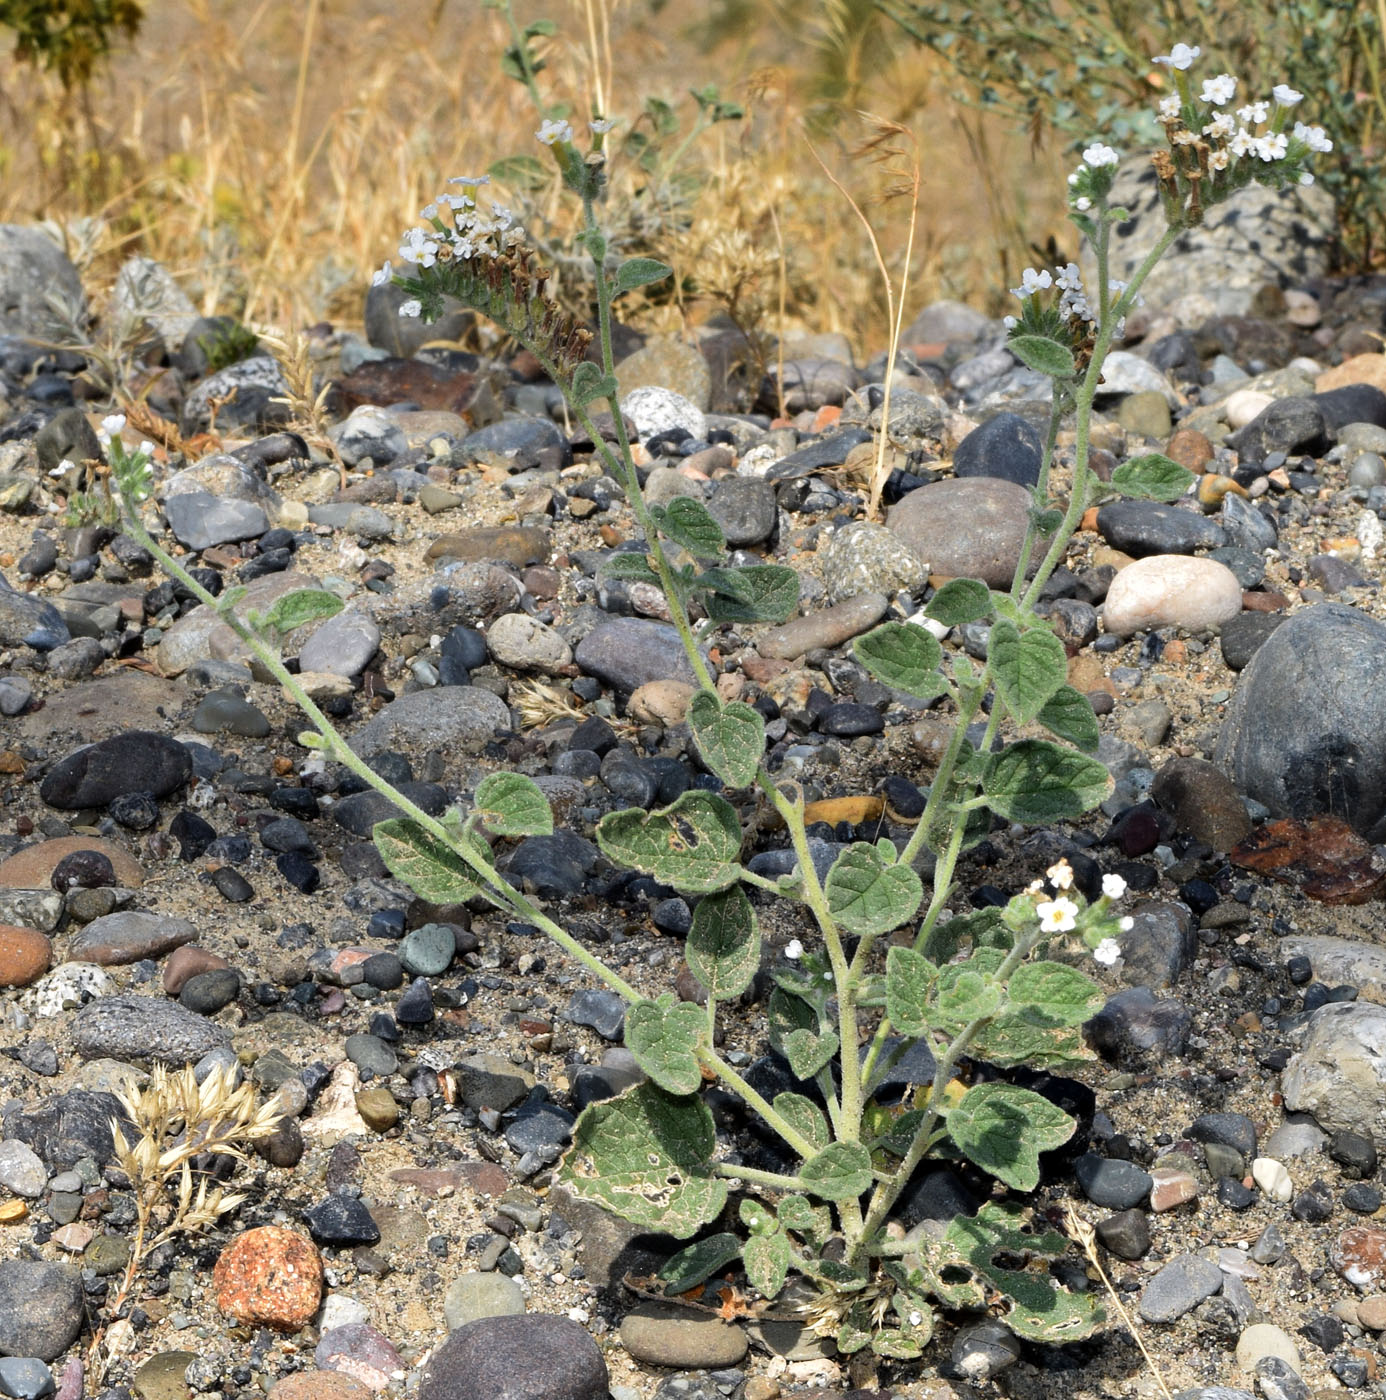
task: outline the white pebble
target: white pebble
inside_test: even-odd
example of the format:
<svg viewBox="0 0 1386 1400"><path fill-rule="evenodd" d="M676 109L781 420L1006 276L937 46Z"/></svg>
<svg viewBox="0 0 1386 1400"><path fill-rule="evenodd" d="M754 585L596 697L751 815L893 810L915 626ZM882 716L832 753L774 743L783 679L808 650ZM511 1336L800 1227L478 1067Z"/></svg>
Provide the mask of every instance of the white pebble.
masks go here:
<svg viewBox="0 0 1386 1400"><path fill-rule="evenodd" d="M1257 1157L1252 1164L1252 1176L1257 1185L1268 1198L1281 1203L1289 1202L1293 1193L1293 1187L1290 1175L1286 1167L1280 1162L1272 1158Z"/></svg>
<svg viewBox="0 0 1386 1400"><path fill-rule="evenodd" d="M1103 610L1104 629L1121 636L1163 626L1176 626L1191 630L1219 626L1242 611L1242 589L1235 575L1224 565L1214 560L1180 555L1157 555L1136 561L1121 570L1111 584Z"/></svg>
<svg viewBox="0 0 1386 1400"><path fill-rule="evenodd" d="M1239 429L1251 421L1274 400L1274 396L1263 391L1248 389L1242 389L1234 392L1228 397L1224 405L1224 416L1231 429Z"/></svg>

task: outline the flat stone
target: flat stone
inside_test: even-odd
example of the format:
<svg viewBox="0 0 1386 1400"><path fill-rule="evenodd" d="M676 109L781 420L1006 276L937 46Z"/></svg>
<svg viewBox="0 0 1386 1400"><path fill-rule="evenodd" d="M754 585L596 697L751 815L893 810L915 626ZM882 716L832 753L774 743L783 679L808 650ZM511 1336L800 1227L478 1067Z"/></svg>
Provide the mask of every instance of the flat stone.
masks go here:
<svg viewBox="0 0 1386 1400"><path fill-rule="evenodd" d="M463 755L475 755L493 739L497 730L509 731L510 715L504 702L488 690L467 686L450 686L409 693L389 703L351 736L349 743L356 753L368 756L387 748L437 749Z"/></svg>
<svg viewBox="0 0 1386 1400"><path fill-rule="evenodd" d="M756 650L767 659L793 660L816 648L831 648L867 631L884 616L889 607L889 600L884 594L866 593L767 630L756 642Z"/></svg>
<svg viewBox="0 0 1386 1400"><path fill-rule="evenodd" d="M118 1099L110 1092L75 1089L46 1100L30 1111L7 1114L4 1121L4 1130L7 1137L26 1144L50 1168L67 1168L87 1156L103 1165L114 1155L113 1121L128 1123L128 1118Z"/></svg>
<svg viewBox="0 0 1386 1400"><path fill-rule="evenodd" d="M1232 864L1259 872L1298 889L1311 898L1330 904L1361 904L1377 896L1386 884L1386 855L1358 835L1346 822L1335 816L1317 816L1304 821L1288 818L1264 822L1227 853Z"/></svg>
<svg viewBox="0 0 1386 1400"><path fill-rule="evenodd" d="M600 1348L582 1326L568 1318L543 1314L482 1318L456 1329L433 1352L420 1377L417 1400L545 1400L607 1400L609 1376Z"/></svg>
<svg viewBox="0 0 1386 1400"><path fill-rule="evenodd" d="M130 853L116 843L95 837L73 836L51 839L23 849L0 863L0 888L19 890L39 890L49 886L53 872L64 859L78 851L95 851L109 859L119 885L130 890L143 885L144 875L142 866Z"/></svg>
<svg viewBox="0 0 1386 1400"><path fill-rule="evenodd" d="M310 1370L293 1373L280 1378L269 1390L270 1400L370 1400L375 1393L362 1382L340 1371L328 1370Z"/></svg>
<svg viewBox="0 0 1386 1400"><path fill-rule="evenodd" d="M218 497L202 492L187 492L165 498L163 509L171 530L181 544L197 552L222 544L257 538L271 527L264 509L252 502Z"/></svg>
<svg viewBox="0 0 1386 1400"><path fill-rule="evenodd" d="M1103 609L1103 625L1107 632L1125 637L1137 631L1173 626L1192 631L1216 627L1241 613L1242 587L1230 568L1213 560L1170 554L1159 554L1135 561L1118 572L1109 589Z"/></svg>
<svg viewBox="0 0 1386 1400"><path fill-rule="evenodd" d="M71 641L71 634L67 624L53 603L41 597L16 590L0 574L0 645L11 647L27 646L39 651L48 652Z"/></svg>
<svg viewBox="0 0 1386 1400"><path fill-rule="evenodd" d="M1028 526L1030 495L1021 485L992 478L945 479L910 491L889 511L887 526L922 559L928 561L933 574L944 577L974 577L996 588L1010 587Z"/></svg>
<svg viewBox="0 0 1386 1400"><path fill-rule="evenodd" d="M673 679L693 685L697 682L675 627L649 619L623 617L600 623L579 642L574 652L574 659L580 670L627 694L652 680Z"/></svg>
<svg viewBox="0 0 1386 1400"><path fill-rule="evenodd" d="M1280 939L1279 948L1282 963L1293 957L1309 958L1315 979L1329 986L1348 984L1358 989L1360 999L1386 1005L1386 948L1360 939L1327 935L1291 935Z"/></svg>
<svg viewBox="0 0 1386 1400"><path fill-rule="evenodd" d="M0 1352L13 1356L32 1356L49 1363L64 1353L79 1337L85 1313L80 1275L75 1268L52 1263L11 1259L0 1262Z"/></svg>
<svg viewBox="0 0 1386 1400"><path fill-rule="evenodd" d="M148 793L160 799L182 789L192 776L192 759L183 745L165 735L143 731L130 731L98 741L68 754L50 769L40 785L40 796L47 805L66 810L106 806L115 798L132 793Z"/></svg>
<svg viewBox="0 0 1386 1400"><path fill-rule="evenodd" d="M526 1311L523 1293L514 1280L501 1273L463 1273L453 1280L445 1292L443 1307L447 1325L451 1331L485 1317L520 1315Z"/></svg>
<svg viewBox="0 0 1386 1400"><path fill-rule="evenodd" d="M108 966L127 964L146 958L158 958L196 937L196 929L191 921L170 915L134 910L122 910L93 920L78 932L68 946L68 959Z"/></svg>
<svg viewBox="0 0 1386 1400"><path fill-rule="evenodd" d="M335 675L353 679L363 671L379 647L381 636L380 629L373 619L354 609L342 612L323 623L299 649L299 664L302 671Z"/></svg>
<svg viewBox="0 0 1386 1400"><path fill-rule="evenodd" d="M105 1057L135 1061L152 1060L178 1066L196 1062L206 1054L231 1045L229 1031L175 1003L136 995L120 995L93 1002L78 1011L73 1024L73 1041L78 1053L87 1059Z"/></svg>
<svg viewBox="0 0 1386 1400"><path fill-rule="evenodd" d="M216 610L205 604L200 604L181 617L169 628L160 642L155 657L160 672L167 677L179 675L197 661L212 658L212 636L222 628L239 643ZM251 609L266 610L283 594L300 589L315 589L321 586L315 577L291 570L262 576L246 585L246 592L232 610L241 621Z"/></svg>
<svg viewBox="0 0 1386 1400"><path fill-rule="evenodd" d="M1261 1359L1271 1357L1283 1360L1297 1375L1302 1367L1299 1351L1291 1338L1282 1328L1269 1323L1256 1323L1246 1328L1239 1338L1235 1353L1238 1364L1243 1370L1254 1371Z"/></svg>
<svg viewBox="0 0 1386 1400"><path fill-rule="evenodd" d="M197 1353L185 1351L160 1352L142 1363L135 1372L132 1379L135 1390L142 1400L187 1400L191 1390L185 1377L188 1367L197 1357Z"/></svg>
<svg viewBox="0 0 1386 1400"><path fill-rule="evenodd" d="M1199 1303L1218 1292L1222 1285L1222 1273L1213 1261L1191 1254L1183 1254L1175 1257L1150 1279L1142 1293L1138 1309L1140 1315L1145 1321L1155 1323L1171 1322L1189 1312Z"/></svg>
<svg viewBox="0 0 1386 1400"><path fill-rule="evenodd" d="M746 1354L748 1342L744 1331L712 1315L669 1304L642 1302L625 1315L620 1328L621 1343L635 1359L647 1364L688 1369L711 1369L737 1365Z"/></svg>
<svg viewBox="0 0 1386 1400"><path fill-rule="evenodd" d="M425 562L445 558L465 562L499 562L522 568L547 562L551 551L551 535L547 530L531 527L478 527L438 536L424 553Z"/></svg>
<svg viewBox="0 0 1386 1400"><path fill-rule="evenodd" d="M1209 518L1195 511L1154 501L1138 500L1120 500L1101 507L1097 515L1097 529L1107 543L1137 558L1158 555L1190 555L1199 549L1214 549L1228 544L1225 531Z"/></svg>

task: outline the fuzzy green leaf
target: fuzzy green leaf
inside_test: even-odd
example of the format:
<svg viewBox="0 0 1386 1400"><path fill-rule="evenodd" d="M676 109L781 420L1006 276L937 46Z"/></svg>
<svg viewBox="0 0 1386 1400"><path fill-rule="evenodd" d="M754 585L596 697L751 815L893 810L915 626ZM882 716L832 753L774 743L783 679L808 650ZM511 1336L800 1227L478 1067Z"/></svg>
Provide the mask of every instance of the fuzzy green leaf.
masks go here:
<svg viewBox="0 0 1386 1400"><path fill-rule="evenodd" d="M783 1228L813 1239L825 1236L831 1228L831 1217L826 1207L813 1205L804 1195L790 1194L780 1199L777 1206L777 1214Z"/></svg>
<svg viewBox="0 0 1386 1400"><path fill-rule="evenodd" d="M1066 682L1067 660L1063 644L1044 626L1022 633L1009 621L1001 620L992 625L988 647L988 658L998 694L1018 724L1027 724L1036 717L1045 703Z"/></svg>
<svg viewBox="0 0 1386 1400"><path fill-rule="evenodd" d="M710 568L698 577L697 586L702 590L708 590L704 603L709 619L715 623L762 622L780 624L795 615L799 600L799 577L794 569L779 565L750 565L736 568Z"/></svg>
<svg viewBox="0 0 1386 1400"><path fill-rule="evenodd" d="M983 1027L972 1042L971 1051L976 1057L1003 1068L1020 1065L1048 1069L1071 1069L1091 1062L1095 1056L1085 1045L1080 1029L1073 1027L1056 1025L1028 1006L1004 1011Z"/></svg>
<svg viewBox="0 0 1386 1400"><path fill-rule="evenodd" d="M908 947L894 946L887 952L886 989L887 1015L894 1026L905 1036L922 1036L930 1029L929 998L939 974L939 968L923 955Z"/></svg>
<svg viewBox="0 0 1386 1400"><path fill-rule="evenodd" d="M947 1130L952 1141L968 1159L1016 1191L1033 1191L1039 1182L1039 1153L1065 1144L1076 1129L1076 1120L1041 1095L1012 1084L992 1082L972 1086L947 1116Z"/></svg>
<svg viewBox="0 0 1386 1400"><path fill-rule="evenodd" d="M880 625L853 642L855 658L882 684L925 700L934 698L944 692L946 685L938 669L942 659L942 649L937 639L925 629L913 623L891 623Z"/></svg>
<svg viewBox="0 0 1386 1400"><path fill-rule="evenodd" d="M1008 747L988 765L983 786L988 805L1006 820L1034 824L1078 817L1100 804L1112 791L1114 783L1104 764L1044 740L1023 740Z"/></svg>
<svg viewBox="0 0 1386 1400"><path fill-rule="evenodd" d="M994 1015L1002 1008L1004 998L1002 988L991 979L988 972L974 965L978 960L975 953L966 963L951 965L941 970L937 984L931 1022L936 1028L947 1033L953 1033L976 1019Z"/></svg>
<svg viewBox="0 0 1386 1400"><path fill-rule="evenodd" d="M625 1015L625 1043L638 1064L655 1084L673 1094L693 1094L701 1087L702 1079L697 1050L706 1028L706 1019L701 1009L693 1003L675 1002L671 994L666 994L657 1001L641 1001L630 1007Z"/></svg>
<svg viewBox="0 0 1386 1400"><path fill-rule="evenodd" d="M1008 985L1008 996L1012 1006L1029 1008L1055 1026L1079 1027L1098 1013L1105 1001L1105 995L1094 981L1074 968L1052 961L1023 963L1013 974Z"/></svg>
<svg viewBox="0 0 1386 1400"><path fill-rule="evenodd" d="M602 582L617 581L651 583L658 586L660 582L659 575L651 565L647 555L630 551L620 551L610 555L598 566L598 577Z"/></svg>
<svg viewBox="0 0 1386 1400"><path fill-rule="evenodd" d="M1045 336L1033 335L1021 335L1010 338L1005 347L1029 368L1053 378L1071 379L1076 374L1076 365L1072 351L1066 346Z"/></svg>
<svg viewBox="0 0 1386 1400"><path fill-rule="evenodd" d="M482 892L483 886L479 878L461 856L410 819L399 818L379 822L373 827L372 834L375 845L390 872L423 899L435 904L461 903Z"/></svg>
<svg viewBox="0 0 1386 1400"><path fill-rule="evenodd" d="M282 636L308 623L329 618L341 612L345 605L337 595L322 589L296 589L278 597L270 607L264 618L266 628Z"/></svg>
<svg viewBox="0 0 1386 1400"><path fill-rule="evenodd" d="M680 1250L664 1263L656 1275L664 1285L664 1293L671 1296L682 1294L696 1287L740 1257L742 1248L740 1239L732 1233L719 1233L694 1242Z"/></svg>
<svg viewBox="0 0 1386 1400"><path fill-rule="evenodd" d="M765 728L763 716L750 705L737 701L725 703L713 691L702 689L695 694L688 708L687 718L700 754L711 770L731 789L744 788L753 783L765 750Z"/></svg>
<svg viewBox="0 0 1386 1400"><path fill-rule="evenodd" d="M993 907L954 916L935 925L928 940L927 953L939 965L948 962L965 943L974 948L997 945L999 939L1007 947L1011 946L1012 939L1002 923L999 910Z"/></svg>
<svg viewBox="0 0 1386 1400"><path fill-rule="evenodd" d="M910 920L918 910L924 894L920 878L909 865L887 864L878 850L866 842L856 842L847 847L836 859L828 874L825 887L830 910L840 926L851 933L866 937L887 933Z"/></svg>
<svg viewBox="0 0 1386 1400"><path fill-rule="evenodd" d="M858 1197L871 1186L872 1170L869 1150L859 1142L836 1142L807 1162L799 1172L800 1180L811 1194L830 1201L842 1201Z"/></svg>
<svg viewBox="0 0 1386 1400"><path fill-rule="evenodd" d="M939 588L925 608L927 616L947 626L952 627L989 618L994 611L994 601L988 587L978 579L956 578L948 581Z"/></svg>
<svg viewBox="0 0 1386 1400"><path fill-rule="evenodd" d="M581 408L596 400L611 398L617 393L617 385L613 376L603 374L599 366L590 361L581 361L573 371L570 383L570 392L574 402Z"/></svg>
<svg viewBox="0 0 1386 1400"><path fill-rule="evenodd" d="M1097 751L1100 735L1096 715L1088 698L1069 684L1062 684L1043 704L1036 717L1041 724L1052 733L1067 741L1087 754Z"/></svg>
<svg viewBox="0 0 1386 1400"><path fill-rule="evenodd" d="M617 271L613 289L616 294L665 280L672 275L672 268L658 260L642 257L636 257L627 260L621 264Z"/></svg>
<svg viewBox="0 0 1386 1400"><path fill-rule="evenodd" d="M700 560L720 558L726 549L725 538L720 527L702 502L688 496L676 496L667 505L651 507L651 514L659 529L668 539Z"/></svg>
<svg viewBox="0 0 1386 1400"><path fill-rule="evenodd" d="M502 772L489 775L477 787L474 800L474 808L488 831L499 836L547 835L553 832L553 817L548 799L533 780L519 773Z"/></svg>
<svg viewBox="0 0 1386 1400"><path fill-rule="evenodd" d="M798 995L778 986L772 991L767 1004L767 1016L769 1037L772 1048L781 1054L785 1054L785 1043L789 1035L797 1029L811 1030L818 1024L814 1008Z"/></svg>
<svg viewBox="0 0 1386 1400"><path fill-rule="evenodd" d="M724 888L740 877L739 853L743 836L736 811L724 798L699 790L690 790L668 807L649 813L634 808L607 814L597 823L596 834L601 851L613 862L643 871L661 882L687 892L704 893Z"/></svg>
<svg viewBox="0 0 1386 1400"><path fill-rule="evenodd" d="M1173 503L1185 495L1195 479L1194 474L1171 458L1159 453L1149 453L1128 459L1117 465L1105 487L1126 496Z"/></svg>
<svg viewBox="0 0 1386 1400"><path fill-rule="evenodd" d="M783 1288L792 1257L789 1240L783 1232L778 1230L769 1235L755 1235L747 1240L742 1253L747 1279L765 1298L774 1298Z"/></svg>
<svg viewBox="0 0 1386 1400"><path fill-rule="evenodd" d="M699 1098L672 1096L653 1084L642 1084L620 1097L587 1106L575 1125L573 1143L560 1165L559 1178L574 1196L597 1204L632 1223L687 1239L721 1213L729 1191L727 1182L710 1174L709 1165L717 1139L711 1112Z"/></svg>
<svg viewBox="0 0 1386 1400"><path fill-rule="evenodd" d="M810 1078L830 1062L839 1049L839 1040L834 1032L828 1031L818 1034L808 1028L792 1030L784 1039L784 1054L795 1077L801 1080Z"/></svg>
<svg viewBox="0 0 1386 1400"><path fill-rule="evenodd" d="M753 908L739 884L706 896L696 905L684 951L689 968L715 1001L741 996L752 984L760 963L761 940Z"/></svg>
<svg viewBox="0 0 1386 1400"><path fill-rule="evenodd" d="M831 1132L823 1112L809 1099L803 1095L786 1091L775 1096L772 1106L784 1119L819 1151L827 1147L831 1141Z"/></svg>

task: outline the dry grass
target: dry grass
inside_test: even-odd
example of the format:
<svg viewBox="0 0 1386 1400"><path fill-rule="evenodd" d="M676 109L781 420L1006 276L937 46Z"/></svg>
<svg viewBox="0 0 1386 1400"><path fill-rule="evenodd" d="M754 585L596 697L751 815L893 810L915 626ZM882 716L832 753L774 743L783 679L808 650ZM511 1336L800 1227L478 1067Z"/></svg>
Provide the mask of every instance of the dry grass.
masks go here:
<svg viewBox="0 0 1386 1400"><path fill-rule="evenodd" d="M66 95L56 81L0 56L0 220L49 220L83 237L89 282L100 293L124 257L137 250L166 263L200 309L282 327L303 327L321 318L359 325L369 272L392 253L398 234L450 174L481 171L500 156L540 154L531 137L537 123L522 87L499 74L503 19L471 0L441 0L401 21L395 8L364 0L285 6L266 0L154 0L142 34L82 93ZM561 34L547 42L541 84L579 114L608 108L630 130L647 95L664 95L691 121L690 88L716 81L749 115L707 128L656 178L617 157L606 215L620 246L673 260L682 276L677 298L622 311L664 330L678 330L724 310L746 330L844 330L866 353L885 346L889 323L872 252L807 153L803 120L813 115L827 162L863 204L881 194L886 176L853 164L848 150L860 135L849 120L823 138L821 88L804 41L779 25L770 0L750 0L751 24L715 43L679 30L680 19L634 0L547 0L519 5L519 19L556 18ZM1062 189L1051 159L1031 166L1024 133L992 130L949 101L929 58L904 45L868 69L861 36L838 36L850 88L885 117L913 128L928 156L920 194L921 226L912 268L913 306L946 294L996 305L1027 254L1019 228L1040 242L1060 226ZM580 266L568 256L575 212L556 181L510 198L555 264L558 287ZM880 233L885 260L899 268L909 221L902 217ZM978 142L986 141L988 163L978 178ZM1031 188L1048 192L1037 206L1027 204Z"/></svg>

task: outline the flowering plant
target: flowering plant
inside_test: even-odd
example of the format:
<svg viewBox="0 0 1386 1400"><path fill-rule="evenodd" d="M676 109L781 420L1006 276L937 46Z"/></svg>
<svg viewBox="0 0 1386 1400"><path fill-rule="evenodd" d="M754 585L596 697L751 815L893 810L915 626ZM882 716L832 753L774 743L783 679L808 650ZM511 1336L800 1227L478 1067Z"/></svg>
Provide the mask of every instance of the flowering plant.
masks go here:
<svg viewBox="0 0 1386 1400"><path fill-rule="evenodd" d="M722 530L701 502L685 497L655 508L643 499L612 371L611 300L668 272L654 259L629 259L610 273L594 206L603 182L605 117L594 117L584 151L569 120L546 116L536 133L583 204L599 314L596 339L546 299L546 273L503 207L481 203L479 179L431 204L398 248L412 275L380 271L411 294L404 313L433 317L450 295L491 317L537 356L624 490L644 534L644 552L612 555L609 573L659 583L699 685L686 717L701 763L728 791L759 802L787 828L797 868L775 879L742 865L742 818L728 797L698 785L663 809L610 811L595 831L604 854L695 901L684 953L704 1003L644 996L500 874L492 844L553 831L553 812L538 785L518 773L496 773L477 786L471 810L430 817L358 758L281 662L274 643L293 626L341 607L335 596L307 591L279 599L268 617L238 617L236 589L215 600L143 530L138 506L148 488L146 454L110 449L132 533L200 600L217 609L314 723L300 742L339 761L403 812L373 830L389 870L430 902L480 901L524 918L626 1001L625 1043L648 1079L627 1093L584 1109L558 1175L570 1190L646 1228L693 1240L660 1270L666 1292L679 1295L739 1260L749 1284L769 1301L797 1271L817 1290L811 1313L842 1351L916 1357L931 1338L935 1307L981 1310L1003 1296L1008 1327L1033 1341L1071 1341L1090 1334L1103 1319L1094 1295L1008 1261L1062 1253L1064 1237L1030 1227L1023 1198L1040 1183L1042 1154L1070 1140L1076 1121L1039 1092L1003 1077L1016 1066L1067 1067L1088 1058L1080 1030L1104 1002L1081 962L1115 963L1132 920L1115 912L1126 886L1110 873L1084 896L1069 862L1060 861L1003 908L951 913L959 856L999 820L1032 825L1082 817L1111 791L1091 705L1067 683L1066 651L1034 606L1086 507L1103 491L1175 499L1193 478L1159 453L1127 460L1102 484L1089 467L1090 417L1104 357L1148 273L1179 232L1244 178L1301 179L1315 136L1283 132L1292 93L1243 118L1269 130L1242 142L1210 116L1205 135L1185 82L1166 124L1172 150L1157 165L1168 188L1169 231L1124 288L1106 278L1115 151L1094 142L1070 184L1072 217L1096 251L1098 290L1086 291L1075 265L1024 274L1008 345L1055 386L1050 428L1025 544L1009 591L958 578L937 589L919 621L889 622L855 641L855 656L884 685L929 700L947 696L956 713L954 729L912 833L846 843L823 874L812 859L803 791L767 768L764 718L754 706L721 696L688 618L696 594L712 627L790 616L797 602L797 576L781 566L726 567ZM794 1087L765 1093L718 1049L718 1010L750 990L765 958L754 896L793 902L810 930L769 961L768 1038ZM993 1176L1008 1195L940 1228L905 1229L894 1217L900 1197L928 1156L959 1156ZM781 1146L771 1158L720 1140L702 1089L710 1078L735 1095ZM1061 418L1076 411L1076 455L1066 498L1050 495L1050 471ZM981 668L954 651L947 666L937 632L980 620L990 625ZM709 1233L736 1190L745 1231ZM1233 100L1230 78L1210 81L1199 101L1216 108ZM610 405L614 444L606 443L589 414L597 399ZM919 1046L933 1063L929 1074L904 1073L904 1056ZM1166 59L1181 79L1195 54L1181 44ZM992 700L979 743L967 736L988 695ZM966 1080L965 1066L982 1062L1003 1076ZM1002 742L1001 727L1052 734Z"/></svg>

